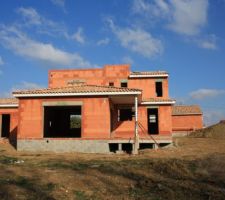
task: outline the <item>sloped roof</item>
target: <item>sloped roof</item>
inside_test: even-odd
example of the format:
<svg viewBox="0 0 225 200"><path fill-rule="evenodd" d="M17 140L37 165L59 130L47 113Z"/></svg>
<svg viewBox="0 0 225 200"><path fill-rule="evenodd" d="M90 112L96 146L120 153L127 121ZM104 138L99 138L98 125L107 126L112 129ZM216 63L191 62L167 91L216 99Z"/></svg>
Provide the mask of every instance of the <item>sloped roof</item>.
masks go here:
<svg viewBox="0 0 225 200"><path fill-rule="evenodd" d="M172 115L201 115L202 113L201 108L197 105L175 105L177 106L173 106L172 109Z"/></svg>
<svg viewBox="0 0 225 200"><path fill-rule="evenodd" d="M130 73L130 77L168 77L168 73L165 71L145 71L139 72L135 71L137 72L132 72Z"/></svg>
<svg viewBox="0 0 225 200"><path fill-rule="evenodd" d="M146 99L143 99L142 104L174 104L175 102L175 100L174 99L164 98L150 98Z"/></svg>
<svg viewBox="0 0 225 200"><path fill-rule="evenodd" d="M141 94L141 90L137 89L124 88L105 86L89 85L81 84L77 84L79 85L75 85L67 87L54 88L50 88L34 90L24 90L12 92L15 97L37 96L35 97L42 96L79 96L98 95L114 95L135 94Z"/></svg>
<svg viewBox="0 0 225 200"><path fill-rule="evenodd" d="M18 99L14 98L0 98L0 107L5 107L9 106L9 107L14 105L18 105Z"/></svg>

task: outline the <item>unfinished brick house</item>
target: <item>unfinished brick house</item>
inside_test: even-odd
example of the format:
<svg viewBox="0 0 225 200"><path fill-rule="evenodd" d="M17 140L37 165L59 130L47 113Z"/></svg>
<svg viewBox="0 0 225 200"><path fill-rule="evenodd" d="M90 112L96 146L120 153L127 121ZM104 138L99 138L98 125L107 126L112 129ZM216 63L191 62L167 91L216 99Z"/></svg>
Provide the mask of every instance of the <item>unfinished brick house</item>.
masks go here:
<svg viewBox="0 0 225 200"><path fill-rule="evenodd" d="M170 99L168 91L168 73L163 71L141 72L130 72L130 65L107 65L102 68L88 69L54 70L50 70L48 76L49 84L47 89L15 91L13 94L16 99L2 99L0 102L0 115L2 119L0 124L2 136L14 138L17 150L36 151L77 152L107 153L124 150L131 151L136 149L168 144L172 142L172 122L176 124L176 119L172 117L172 107L175 101Z"/></svg>

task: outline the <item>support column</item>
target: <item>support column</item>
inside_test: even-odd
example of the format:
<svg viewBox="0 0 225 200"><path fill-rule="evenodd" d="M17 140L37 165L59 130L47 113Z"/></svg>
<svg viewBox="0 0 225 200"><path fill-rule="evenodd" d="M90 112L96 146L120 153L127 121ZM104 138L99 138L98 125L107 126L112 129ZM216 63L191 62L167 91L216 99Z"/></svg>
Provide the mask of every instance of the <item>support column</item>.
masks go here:
<svg viewBox="0 0 225 200"><path fill-rule="evenodd" d="M135 96L135 130L134 141L133 150L133 154L138 154L139 145L139 141L138 128L138 98L139 97Z"/></svg>
<svg viewBox="0 0 225 200"><path fill-rule="evenodd" d="M0 139L2 136L2 114L0 114Z"/></svg>
<svg viewBox="0 0 225 200"><path fill-rule="evenodd" d="M122 151L122 143L119 143L118 146L118 151Z"/></svg>

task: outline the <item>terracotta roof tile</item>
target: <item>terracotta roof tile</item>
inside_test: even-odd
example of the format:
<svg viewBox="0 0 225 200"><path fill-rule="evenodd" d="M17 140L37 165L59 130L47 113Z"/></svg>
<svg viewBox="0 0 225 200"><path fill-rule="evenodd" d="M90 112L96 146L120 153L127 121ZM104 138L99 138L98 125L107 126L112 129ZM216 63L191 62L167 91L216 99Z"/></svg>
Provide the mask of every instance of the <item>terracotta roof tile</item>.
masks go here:
<svg viewBox="0 0 225 200"><path fill-rule="evenodd" d="M177 106L173 106L172 109L172 115L198 115L202 114L201 108L197 105L175 105Z"/></svg>
<svg viewBox="0 0 225 200"><path fill-rule="evenodd" d="M163 102L161 103L165 102L169 102L173 103L175 100L174 99L164 98L150 98L148 99L143 99L143 102Z"/></svg>
<svg viewBox="0 0 225 200"><path fill-rule="evenodd" d="M88 85L82 84L79 84L71 86L67 87L53 88L40 89L34 90L25 90L17 91L13 92L14 95L21 94L25 94L23 95L30 94L53 94L70 93L75 93L73 94L80 93L108 93L110 92L115 93L120 92L124 93L128 92L141 92L141 90L137 89L124 88L105 86Z"/></svg>
<svg viewBox="0 0 225 200"><path fill-rule="evenodd" d="M14 98L0 98L0 105L7 105L18 104L18 99Z"/></svg>
<svg viewBox="0 0 225 200"><path fill-rule="evenodd" d="M144 71L140 72L136 71L137 72L131 72L130 75L167 75L169 74L165 71Z"/></svg>

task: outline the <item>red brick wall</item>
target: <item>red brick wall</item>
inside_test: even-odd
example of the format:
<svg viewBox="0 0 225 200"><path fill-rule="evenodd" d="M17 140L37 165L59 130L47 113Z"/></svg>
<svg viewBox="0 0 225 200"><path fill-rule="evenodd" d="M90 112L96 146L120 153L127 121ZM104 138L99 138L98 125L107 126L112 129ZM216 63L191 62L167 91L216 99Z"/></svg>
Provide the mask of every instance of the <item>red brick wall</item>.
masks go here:
<svg viewBox="0 0 225 200"><path fill-rule="evenodd" d="M180 116L172 116L172 128L174 132L188 131L196 129L200 129L203 128L203 119L202 115L184 115Z"/></svg>
<svg viewBox="0 0 225 200"><path fill-rule="evenodd" d="M107 98L91 97L93 98L67 98L31 99L20 99L19 114L19 119L18 138L43 138L43 119L44 115L43 110L44 110L42 105L44 102L69 101L74 101L74 102L78 101L83 103L82 108L82 138L108 138L110 135L110 120L109 103Z"/></svg>
<svg viewBox="0 0 225 200"><path fill-rule="evenodd" d="M172 132L172 125L171 110L171 106L159 106L158 109L159 130L159 134L171 134ZM132 121L128 121L118 122L117 118L118 116L116 115L117 111L115 109L114 111L115 116L114 119L114 123L113 128L114 126L114 131L118 132L129 131L133 132L134 130L134 118ZM142 124L146 131L148 131L147 110L148 108L145 106L139 106L138 109L138 121ZM140 127L139 130L140 131L141 131Z"/></svg>
<svg viewBox="0 0 225 200"><path fill-rule="evenodd" d="M143 99L154 98L156 97L155 88L155 81L158 79L152 78L131 78L133 79L129 79L128 83L128 87L131 88L141 89L143 91L142 93L142 97ZM168 98L168 79L166 78L165 78L161 80L163 80L163 97L161 98Z"/></svg>
<svg viewBox="0 0 225 200"><path fill-rule="evenodd" d="M130 66L128 65L107 65L103 68L95 69L85 69L65 70L50 70L49 73L49 87L51 88L68 86L68 81L75 80L84 80L86 84L95 85L109 85L109 82L114 82L114 86L119 87L120 87L120 80L123 79L127 79L129 75L130 71Z"/></svg>
<svg viewBox="0 0 225 200"><path fill-rule="evenodd" d="M161 105L163 106L158 106L158 114L159 130L159 134L171 134L172 132L172 127L171 110L171 106L167 106ZM147 111L148 108L144 106L141 106L139 109L139 120L143 126L144 126L146 130L148 130Z"/></svg>
<svg viewBox="0 0 225 200"><path fill-rule="evenodd" d="M156 97L155 88L155 82L160 79L154 78L129 78L130 70L130 65L106 65L102 68L96 69L91 69L59 70L49 70L49 88L59 87L63 87L68 86L68 82L74 80L78 80L85 81L86 84L95 85L101 85L108 86L109 82L113 82L115 87L121 87L121 80L128 80L128 88L134 88L143 90L142 98L145 99L152 98ZM163 83L163 98L169 98L168 89L168 78L160 78Z"/></svg>
<svg viewBox="0 0 225 200"><path fill-rule="evenodd" d="M17 134L18 118L18 109L16 108L0 108L0 115L5 114L10 114L10 136L13 135L15 136Z"/></svg>
<svg viewBox="0 0 225 200"><path fill-rule="evenodd" d="M166 105L164 106L159 106L159 132L162 134L168 134L172 133L172 118L171 113L172 115L172 109L170 105Z"/></svg>

